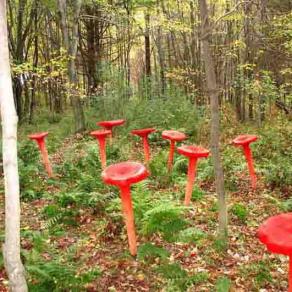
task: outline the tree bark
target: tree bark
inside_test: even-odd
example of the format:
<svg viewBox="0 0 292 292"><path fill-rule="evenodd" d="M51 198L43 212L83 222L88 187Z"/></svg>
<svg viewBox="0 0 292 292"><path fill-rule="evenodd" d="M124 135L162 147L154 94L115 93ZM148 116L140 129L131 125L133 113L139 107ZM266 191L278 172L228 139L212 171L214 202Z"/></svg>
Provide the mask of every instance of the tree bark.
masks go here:
<svg viewBox="0 0 292 292"><path fill-rule="evenodd" d="M20 292L27 291L27 286L24 274L24 268L21 261L20 254L20 211L19 188L19 182L17 158L17 121L18 121L13 98L12 84L9 59L6 13L6 0L1 0L0 3L0 99L2 126L3 144L3 162L5 185L5 242L3 246L3 252L5 268L8 276L11 291L15 291Z"/></svg>
<svg viewBox="0 0 292 292"><path fill-rule="evenodd" d="M37 83L37 79L36 77L38 64L39 56L39 46L38 35L36 32L34 38L34 46L33 65L33 70L35 74L33 75L32 82L32 88L30 104L29 109L29 123L32 123L34 114L35 102L36 87ZM35 32L38 30L38 7L36 7L36 11L37 10L34 16L34 20Z"/></svg>
<svg viewBox="0 0 292 292"><path fill-rule="evenodd" d="M207 90L210 98L211 110L211 150L215 171L216 192L218 197L219 207L219 238L225 241L227 240L227 210L225 197L223 169L220 157L219 141L220 139L220 131L219 100L219 92L217 84L214 61L210 46L211 28L209 24L208 10L206 0L199 0L199 5L201 21L201 48L202 58L204 62L205 69Z"/></svg>
<svg viewBox="0 0 292 292"><path fill-rule="evenodd" d="M159 64L159 71L161 87L161 91L162 95L164 95L166 87L165 68L165 51L163 41L163 36L162 32L161 25L158 25L157 32L156 43L158 56ZM160 15L159 6L159 1L157 1L157 16L159 19Z"/></svg>
<svg viewBox="0 0 292 292"><path fill-rule="evenodd" d="M68 63L68 74L70 86L69 92L73 110L75 125L75 132L82 132L85 128L85 119L82 102L78 94L78 79L76 69L76 61L78 38L78 21L82 4L82 0L77 0L73 1L73 13L72 36L69 41L69 34L67 25L66 6L66 0L58 0L58 4L60 13L61 25L63 37L64 45L68 53L69 60Z"/></svg>
<svg viewBox="0 0 292 292"><path fill-rule="evenodd" d="M149 78L151 77L151 56L150 39L150 34L149 30L150 22L150 14L147 12L146 11L145 18L145 73L148 79Z"/></svg>
<svg viewBox="0 0 292 292"><path fill-rule="evenodd" d="M254 60L253 36L252 25L251 21L252 15L251 16L252 10L251 3L245 3L244 8L245 19L244 22L244 28L245 46L246 44L245 53L245 64L247 64L250 66L253 66ZM249 92L247 101L248 103L248 116L249 120L253 120L253 95ZM245 77L250 83L254 76L252 67L249 70L249 68L245 70Z"/></svg>

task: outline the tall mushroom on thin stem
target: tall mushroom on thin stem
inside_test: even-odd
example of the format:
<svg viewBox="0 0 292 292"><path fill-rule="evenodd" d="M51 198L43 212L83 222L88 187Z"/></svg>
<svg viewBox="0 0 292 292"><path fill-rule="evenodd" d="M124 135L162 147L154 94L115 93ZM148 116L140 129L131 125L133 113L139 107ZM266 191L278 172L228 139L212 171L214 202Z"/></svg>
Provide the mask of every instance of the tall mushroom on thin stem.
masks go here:
<svg viewBox="0 0 292 292"><path fill-rule="evenodd" d="M45 142L45 138L48 134L48 132L40 132L42 133L37 133L29 135L27 136L31 139L36 141L38 145L39 149L41 153L44 165L49 177L52 177L53 175L52 168L50 164Z"/></svg>
<svg viewBox="0 0 292 292"><path fill-rule="evenodd" d="M112 133L108 130L105 130L101 129L103 130L99 130L93 131L89 134L94 137L98 140L99 144L99 149L101 162L102 168L103 170L106 166L106 137Z"/></svg>
<svg viewBox="0 0 292 292"><path fill-rule="evenodd" d="M169 173L172 169L174 156L175 148L175 143L179 141L182 141L186 139L186 135L183 133L178 131L170 130L166 130L162 132L162 138L165 139L170 140L170 150L168 160L168 167Z"/></svg>
<svg viewBox="0 0 292 292"><path fill-rule="evenodd" d="M150 149L148 141L148 135L156 131L154 128L147 128L143 129L133 130L130 132L134 135L136 135L142 138L143 140L144 153L144 157L145 163L147 163L148 164L150 160Z"/></svg>
<svg viewBox="0 0 292 292"><path fill-rule="evenodd" d="M119 126L124 124L125 122L125 120L121 119L118 120L104 121L97 122L97 125L102 127L105 128L105 129L110 131L110 143L112 146L113 131L113 127Z"/></svg>
<svg viewBox="0 0 292 292"><path fill-rule="evenodd" d="M145 166L140 163L127 161L115 164L108 166L102 173L102 178L105 183L108 184L117 186L120 190L120 194L122 203L122 207L127 230L129 248L131 255L135 256L137 253L137 248L134 218L131 196L130 188L132 184L139 182L145 179L149 174Z"/></svg>
<svg viewBox="0 0 292 292"><path fill-rule="evenodd" d="M257 232L257 236L262 243L266 245L267 248L270 252L289 256L289 280L288 291L292 292L292 213L284 213L269 218L260 226Z"/></svg>
<svg viewBox="0 0 292 292"><path fill-rule="evenodd" d="M188 172L187 177L188 175L188 179L186 187L184 204L187 206L190 204L192 194L193 186L196 174L196 170L197 160L200 158L208 157L210 151L202 147L193 145L181 145L183 146L177 148L178 153L185 156L189 159Z"/></svg>
<svg viewBox="0 0 292 292"><path fill-rule="evenodd" d="M257 140L257 136L253 135L241 135L237 137L232 141L235 146L241 146L243 147L243 151L247 162L251 180L251 185L254 190L256 187L256 182L257 180L254 168L252 154L250 147L250 143L251 143Z"/></svg>

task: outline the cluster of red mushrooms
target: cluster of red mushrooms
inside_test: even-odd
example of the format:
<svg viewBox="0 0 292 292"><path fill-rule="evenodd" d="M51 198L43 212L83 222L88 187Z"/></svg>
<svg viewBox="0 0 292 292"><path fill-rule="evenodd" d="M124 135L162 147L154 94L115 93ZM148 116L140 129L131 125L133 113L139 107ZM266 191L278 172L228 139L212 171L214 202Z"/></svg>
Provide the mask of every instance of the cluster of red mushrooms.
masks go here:
<svg viewBox="0 0 292 292"><path fill-rule="evenodd" d="M102 121L96 124L104 129L92 131L90 135L97 139L99 146L99 150L101 165L103 170L101 176L103 180L106 184L113 185L120 189L120 193L123 213L127 231L130 255L136 256L137 252L137 246L133 212L130 188L132 184L140 182L149 176L148 167L145 167L142 163L129 161L117 163L106 167L106 138L109 137L111 145L113 137L113 128L124 124L126 120L120 119L121 120ZM257 234L260 241L264 243L271 252L292 256L292 213L287 213L269 218L259 229ZM199 158L205 158L209 156L209 151L201 146L191 145L183 145L176 148L176 143L188 139L184 133L173 130L166 130L162 132L162 138L170 141L170 148L167 165L168 171L172 171L175 149L180 154L187 157L189 161L184 203L187 207L190 204L196 172L197 162ZM252 152L249 145L257 140L257 136L253 135L240 135L233 140L233 145L242 147L248 166L251 182L251 188L256 189L256 176L253 164ZM49 132L43 132L29 135L29 138L36 141L40 150L45 168L49 177L54 176L49 161L48 154L45 143L45 139ZM150 159L150 147L148 141L148 135L156 131L153 127L142 129L132 130L131 134L141 137L144 149L144 162L148 166ZM292 292L292 259L290 261L289 292Z"/></svg>

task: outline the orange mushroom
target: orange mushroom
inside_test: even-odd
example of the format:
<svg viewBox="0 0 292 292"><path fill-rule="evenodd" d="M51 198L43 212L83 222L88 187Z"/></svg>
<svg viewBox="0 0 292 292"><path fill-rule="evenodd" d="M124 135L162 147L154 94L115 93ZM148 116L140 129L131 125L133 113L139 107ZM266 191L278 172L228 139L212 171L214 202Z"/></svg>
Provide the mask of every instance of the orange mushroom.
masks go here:
<svg viewBox="0 0 292 292"><path fill-rule="evenodd" d="M251 185L254 190L256 187L256 183L257 179L254 168L253 163L252 153L250 147L250 143L251 143L257 140L257 136L253 135L240 135L232 141L235 146L241 146L243 147L243 151L247 162L251 180Z"/></svg>
<svg viewBox="0 0 292 292"><path fill-rule="evenodd" d="M178 153L179 153L187 157L188 157L189 161L188 170L188 180L185 193L185 198L184 203L187 207L190 204L192 193L194 181L195 180L196 170L197 161L199 158L208 157L209 153L209 151L208 150L198 146L188 145L181 145L183 146L177 148Z"/></svg>
<svg viewBox="0 0 292 292"><path fill-rule="evenodd" d="M266 245L267 249L272 253L274 253L289 256L289 265L288 288L288 292L292 292L292 213L283 213L278 215L268 218L259 228L257 232L257 236L262 243Z"/></svg>
<svg viewBox="0 0 292 292"><path fill-rule="evenodd" d="M137 248L134 218L131 196L130 188L132 184L139 182L146 178L149 174L145 166L140 163L127 161L111 165L106 168L102 173L102 177L103 181L107 184L114 185L120 188L120 194L122 203L122 207L127 230L128 240L130 253L134 256L137 254Z"/></svg>
<svg viewBox="0 0 292 292"><path fill-rule="evenodd" d="M125 123L125 120L121 119L117 119L119 120L103 121L97 122L97 125L102 127L105 128L105 129L110 131L110 144L112 144L113 132L113 127L119 126Z"/></svg>
<svg viewBox="0 0 292 292"><path fill-rule="evenodd" d="M170 130L166 130L162 132L162 138L165 139L170 140L170 149L168 161L168 170L170 171L172 170L173 162L175 147L175 143L178 141L182 141L186 139L186 135L183 133L178 131Z"/></svg>
<svg viewBox="0 0 292 292"><path fill-rule="evenodd" d="M101 162L102 168L103 170L106 166L106 137L112 133L108 130L97 130L91 132L90 135L94 137L98 140L99 144L99 149Z"/></svg>
<svg viewBox="0 0 292 292"><path fill-rule="evenodd" d="M157 131L153 128L147 128L143 129L133 130L130 132L134 135L136 135L142 138L143 140L145 162L148 163L150 160L150 149L148 141L148 135L151 133Z"/></svg>
<svg viewBox="0 0 292 292"><path fill-rule="evenodd" d="M27 136L31 139L36 141L38 145L39 149L41 153L44 165L49 177L52 177L53 175L51 166L49 160L47 149L46 150L45 138L48 134L48 132L40 132L42 133L37 133L29 135Z"/></svg>

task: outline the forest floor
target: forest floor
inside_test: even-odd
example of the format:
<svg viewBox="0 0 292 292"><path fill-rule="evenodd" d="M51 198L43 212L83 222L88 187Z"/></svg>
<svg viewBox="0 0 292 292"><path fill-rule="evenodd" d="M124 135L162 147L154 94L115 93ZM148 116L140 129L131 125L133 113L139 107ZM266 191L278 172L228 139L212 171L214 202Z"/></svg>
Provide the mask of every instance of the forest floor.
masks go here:
<svg viewBox="0 0 292 292"><path fill-rule="evenodd" d="M31 291L238 291L287 291L288 257L270 254L257 238L256 233L259 226L266 218L283 211L282 203L288 198L292 187L272 188L260 172L258 176L257 190L251 190L247 171L242 168L233 171L232 186L227 188L227 200L229 211L228 244L226 248L216 238L218 208L213 179L197 181L199 189L195 193L190 208L184 209L182 213L189 229L197 232L190 240L168 239L160 232L145 234L138 224L145 224L143 207L137 223L138 245L145 248L138 251L138 258L129 256L126 233L117 203L118 191L113 188L106 188L101 194L114 196L114 200L108 206L101 202L101 207L96 208L87 203L80 203L80 198L65 197L64 193L72 192L76 193L76 185L85 184L80 196L86 196L86 192L94 195L96 184L91 189L92 179L88 178L86 165L81 168L79 160L87 156L86 149L97 149L94 141L88 139L87 135L75 135L64 140L55 153L50 156L56 174L54 178L48 180L39 162L35 161L37 176L29 178L38 183L38 187L43 194L37 196L35 191L26 192L27 197L21 202L22 221L21 223L23 259L28 271ZM181 174L179 179L175 178L171 183L157 184L158 175L141 188L145 195L152 194L154 199L160 200L163 196L180 204L184 191L185 175ZM70 165L83 169L88 182L79 180L80 173L69 179L66 172L73 171ZM8 291L6 276L3 267L0 273L0 291ZM4 229L4 195L1 191L1 209L0 224ZM139 158L140 145L131 143L135 150L131 151L131 159ZM158 248L147 250L149 243ZM65 214L60 221L58 212ZM99 169L96 173L96 178L100 176ZM227 173L226 180L232 179ZM123 159L123 154L116 159ZM100 204L95 199L93 204ZM46 264L54 262L55 266ZM123 152L128 153L128 148ZM67 168L63 169L65 163Z"/></svg>

